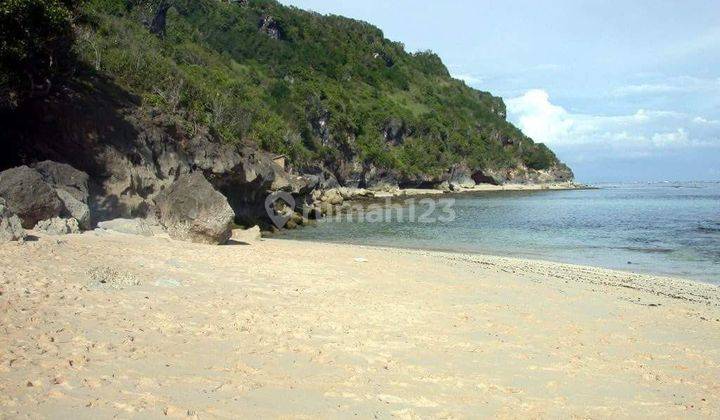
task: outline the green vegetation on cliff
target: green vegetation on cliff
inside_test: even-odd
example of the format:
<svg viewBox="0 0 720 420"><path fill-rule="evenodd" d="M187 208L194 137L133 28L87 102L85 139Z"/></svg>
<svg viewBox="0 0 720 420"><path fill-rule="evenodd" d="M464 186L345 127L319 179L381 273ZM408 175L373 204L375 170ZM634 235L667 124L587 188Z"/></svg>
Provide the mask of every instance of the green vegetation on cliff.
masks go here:
<svg viewBox="0 0 720 420"><path fill-rule="evenodd" d="M308 167L321 163L336 170L340 161L389 169L408 177L440 174L456 163L464 162L474 168L511 168L519 165L541 170L557 164L556 156L545 146L534 142L505 120L505 107L501 99L471 88L452 78L438 56L430 52L406 53L402 44L385 39L382 32L369 24L338 16L325 16L284 6L270 0L85 0L75 24L75 52L92 71L110 76L118 85L142 98L142 105L172 115L189 133L206 126L226 142L259 146L265 150L285 154L296 167ZM78 2L43 0L48 5L66 5Z"/></svg>

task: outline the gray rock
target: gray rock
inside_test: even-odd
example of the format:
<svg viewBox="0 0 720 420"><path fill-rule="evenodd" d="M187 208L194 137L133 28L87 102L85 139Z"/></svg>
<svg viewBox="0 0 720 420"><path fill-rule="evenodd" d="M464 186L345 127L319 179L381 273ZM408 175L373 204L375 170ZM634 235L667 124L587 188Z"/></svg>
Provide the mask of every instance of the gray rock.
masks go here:
<svg viewBox="0 0 720 420"><path fill-rule="evenodd" d="M61 190L65 191L78 201L87 205L89 192L88 184L89 176L84 172L80 171L69 165L47 160L33 165L33 167L42 177L45 182L57 190Z"/></svg>
<svg viewBox="0 0 720 420"><path fill-rule="evenodd" d="M22 229L21 220L9 210L4 199L0 198L0 244L7 242L20 240L25 238L25 233L23 227Z"/></svg>
<svg viewBox="0 0 720 420"><path fill-rule="evenodd" d="M373 165L368 165L363 176L365 188L374 191L393 191L399 189L399 182L397 174L392 171L390 171L378 168Z"/></svg>
<svg viewBox="0 0 720 420"><path fill-rule="evenodd" d="M451 191L451 187L448 181L443 181L434 187L436 188L435 189L443 191Z"/></svg>
<svg viewBox="0 0 720 420"><path fill-rule="evenodd" d="M64 205L51 186L46 183L38 172L26 166L15 167L0 173L0 196L6 200L7 207L20 218L24 228L31 229L40 221L60 216L64 209Z"/></svg>
<svg viewBox="0 0 720 420"><path fill-rule="evenodd" d="M453 166L450 172L450 176L448 181L452 190L459 190L465 188L473 188L476 184L471 175L472 175L470 170L467 165L463 164L459 164L454 166Z"/></svg>
<svg viewBox="0 0 720 420"><path fill-rule="evenodd" d="M260 32L264 33L268 36L273 39L280 39L281 35L281 29L279 24L274 20L272 16L263 16L260 20L258 26Z"/></svg>
<svg viewBox="0 0 720 420"><path fill-rule="evenodd" d="M320 199L322 202L326 202L332 205L339 205L343 203L344 199L341 193L338 189L331 189L324 192Z"/></svg>
<svg viewBox="0 0 720 420"><path fill-rule="evenodd" d="M239 242L246 243L251 243L260 240L262 236L260 227L256 225L248 229L234 229L232 232L232 240Z"/></svg>
<svg viewBox="0 0 720 420"><path fill-rule="evenodd" d="M88 184L89 176L84 172L78 170L67 164L47 160L42 162L36 163L33 167L42 177L45 182L53 188L62 202L65 208L62 216L75 218L82 229L89 229L91 221L90 214L90 209L88 205L89 195L89 189Z"/></svg>
<svg viewBox="0 0 720 420"><path fill-rule="evenodd" d="M484 170L479 170L473 173L472 177L476 184L484 184L499 185L503 184L506 180L500 172L501 171L494 171L490 169Z"/></svg>
<svg viewBox="0 0 720 420"><path fill-rule="evenodd" d="M56 217L38 222L34 229L41 232L51 235L64 235L81 233L79 225L76 219L72 218L67 219Z"/></svg>
<svg viewBox="0 0 720 420"><path fill-rule="evenodd" d="M150 224L145 219L124 219L120 218L107 221L99 222L97 228L103 230L127 234L143 236L154 236L154 231Z"/></svg>
<svg viewBox="0 0 720 420"><path fill-rule="evenodd" d="M91 219L90 211L89 207L86 203L79 200L71 193L64 189L55 189L58 196L63 203L65 208L63 215L76 219L80 227L85 230L90 229Z"/></svg>
<svg viewBox="0 0 720 420"><path fill-rule="evenodd" d="M158 219L168 232L171 237L175 239L208 244L224 244L231 238L234 213L226 198L212 187L202 173L195 172L180 177L176 182L159 194L155 199Z"/></svg>

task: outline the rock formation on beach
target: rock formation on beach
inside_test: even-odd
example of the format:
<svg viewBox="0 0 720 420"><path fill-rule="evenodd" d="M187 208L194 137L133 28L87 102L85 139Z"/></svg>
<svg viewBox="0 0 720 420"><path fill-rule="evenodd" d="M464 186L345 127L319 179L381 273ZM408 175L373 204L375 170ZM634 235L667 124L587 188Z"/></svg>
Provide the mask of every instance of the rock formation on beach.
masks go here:
<svg viewBox="0 0 720 420"><path fill-rule="evenodd" d="M88 206L89 193L88 186L88 175L68 165L50 161L44 161L36 164L32 167L24 166L13 168L0 172L0 195L5 201L9 209L21 219L24 228L30 229L36 226L39 222L61 217L74 219L76 224L85 229L90 228L90 210Z"/></svg>
<svg viewBox="0 0 720 420"><path fill-rule="evenodd" d="M23 228L32 229L39 221L59 216L63 209L63 204L53 189L45 183L38 172L26 166L22 166L15 168L9 169L0 173L0 197L5 199L7 207L21 219Z"/></svg>
<svg viewBox="0 0 720 420"><path fill-rule="evenodd" d="M227 242L232 234L232 229L234 214L225 197L214 189L200 172L195 172L180 177L177 181L163 191L156 197L157 213L159 221L173 238L195 242L215 244L222 244Z"/></svg>

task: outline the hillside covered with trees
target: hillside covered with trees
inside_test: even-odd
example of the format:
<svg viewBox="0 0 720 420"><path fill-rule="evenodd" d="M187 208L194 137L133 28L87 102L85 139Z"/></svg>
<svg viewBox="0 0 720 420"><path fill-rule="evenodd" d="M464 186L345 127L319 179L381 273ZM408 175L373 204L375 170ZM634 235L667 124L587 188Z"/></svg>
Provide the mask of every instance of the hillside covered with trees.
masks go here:
<svg viewBox="0 0 720 420"><path fill-rule="evenodd" d="M532 180L532 171L552 170L561 178L572 178L572 174L545 145L534 142L506 120L503 100L453 79L439 57L430 51L408 53L402 44L386 39L381 30L365 22L338 16L325 16L282 5L272 0L129 0L41 1L11 0L2 6L3 32L21 31L21 27L35 28L14 44L2 41L2 101L12 104L52 86L53 78L79 80L81 84L95 76L106 77L139 99L138 107L148 114L161 113L189 135L204 129L225 143L286 155L292 168L300 173L319 167L333 174L342 183L364 186L387 176L402 184L416 184L439 179L458 165L495 174L498 180Z"/></svg>

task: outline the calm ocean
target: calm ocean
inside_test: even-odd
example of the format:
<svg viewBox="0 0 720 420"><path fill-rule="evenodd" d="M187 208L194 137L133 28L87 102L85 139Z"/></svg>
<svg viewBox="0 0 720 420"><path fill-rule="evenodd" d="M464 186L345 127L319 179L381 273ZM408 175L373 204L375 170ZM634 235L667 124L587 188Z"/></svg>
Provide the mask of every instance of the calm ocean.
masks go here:
<svg viewBox="0 0 720 420"><path fill-rule="evenodd" d="M455 251L540 259L688 278L720 284L720 182L690 182L686 183L619 184L598 185L599 189L590 190L475 193L471 195L453 196L455 219L445 222L422 223L395 220L375 222L326 219L311 227L285 233L280 238ZM424 210L419 204L418 214ZM437 214L442 212L438 205Z"/></svg>

